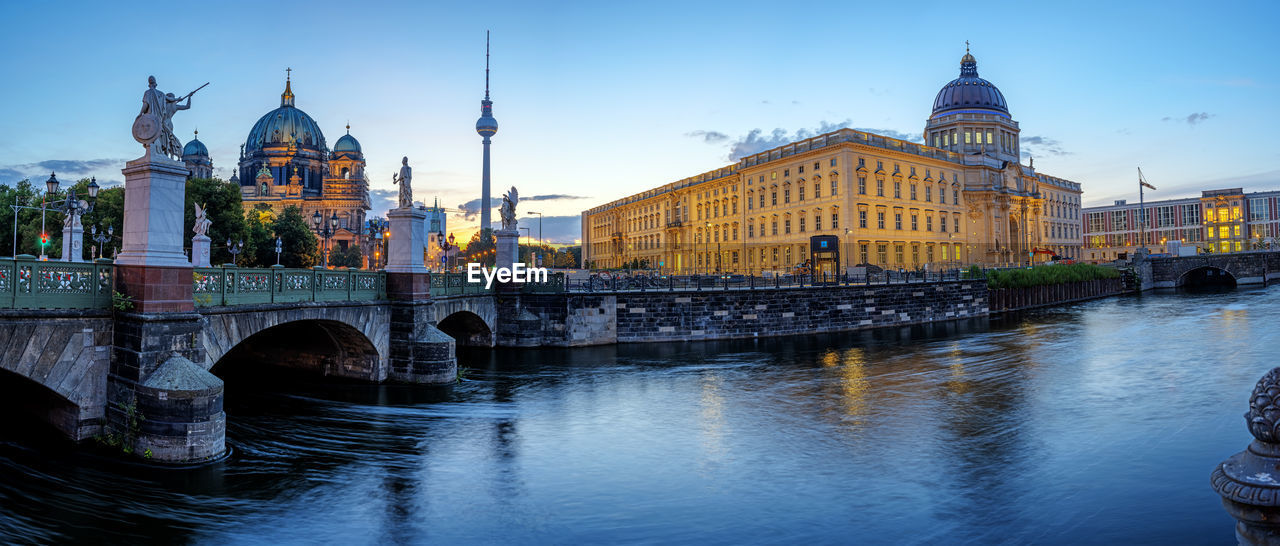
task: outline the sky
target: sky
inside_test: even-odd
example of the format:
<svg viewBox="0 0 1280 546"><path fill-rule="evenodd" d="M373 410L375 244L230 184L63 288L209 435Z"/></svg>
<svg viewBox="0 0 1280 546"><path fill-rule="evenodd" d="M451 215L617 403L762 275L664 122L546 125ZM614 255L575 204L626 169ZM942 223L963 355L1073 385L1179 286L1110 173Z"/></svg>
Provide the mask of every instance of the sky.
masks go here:
<svg viewBox="0 0 1280 546"><path fill-rule="evenodd" d="M485 31L492 31L491 94L500 128L492 144L492 205L512 185L521 194L521 224L537 239L539 223L526 212L541 211L543 240L568 243L580 238L580 211L647 189L728 165L737 157L843 125L918 141L937 90L957 75L967 39L981 75L1001 88L1038 171L1082 183L1086 207L1137 197L1136 168L1159 190L1146 193L1151 200L1197 195L1203 189L1243 186L1247 192L1280 189L1280 147L1270 137L1280 116L1280 58L1273 52L1280 2L939 2L489 2L226 2L181 3L25 2L7 7L8 26L0 36L6 85L0 87L0 183L45 179L53 169L65 180L91 176L120 184L124 162L143 153L129 132L149 75L156 75L160 90L180 94L210 82L173 121L184 143L198 127L220 177L229 178L241 145L257 119L279 105L288 66L297 106L315 118L331 147L348 123L364 150L376 216L394 204L392 178L402 156L410 157L416 199L474 213L480 193L482 139L473 131L484 91ZM478 226L477 215L459 212L449 218L450 231L466 241Z"/></svg>

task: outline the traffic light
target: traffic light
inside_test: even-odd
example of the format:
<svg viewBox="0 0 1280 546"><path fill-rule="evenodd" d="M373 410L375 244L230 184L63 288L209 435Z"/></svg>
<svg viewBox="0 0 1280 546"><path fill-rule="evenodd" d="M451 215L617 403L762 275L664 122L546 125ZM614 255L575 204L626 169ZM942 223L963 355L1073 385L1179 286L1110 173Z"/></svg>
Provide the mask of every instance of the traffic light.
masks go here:
<svg viewBox="0 0 1280 546"><path fill-rule="evenodd" d="M49 237L47 233L42 233L40 236L40 241L41 245L48 244L49 240Z"/></svg>

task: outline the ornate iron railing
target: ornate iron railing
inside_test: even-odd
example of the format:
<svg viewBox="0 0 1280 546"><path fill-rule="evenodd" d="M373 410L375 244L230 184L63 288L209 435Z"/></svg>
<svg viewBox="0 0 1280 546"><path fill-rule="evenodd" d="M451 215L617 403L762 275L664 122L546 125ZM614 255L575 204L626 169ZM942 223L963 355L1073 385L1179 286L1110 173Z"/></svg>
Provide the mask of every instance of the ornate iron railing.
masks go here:
<svg viewBox="0 0 1280 546"><path fill-rule="evenodd" d="M193 269L193 299L196 307L291 302L360 301L386 299L386 280L384 272L350 269L311 269L214 267Z"/></svg>
<svg viewBox="0 0 1280 546"><path fill-rule="evenodd" d="M40 261L34 257L20 256L16 258L0 258L0 307L24 309L77 309L110 308L114 283L114 265L110 263L87 263L52 261Z"/></svg>
<svg viewBox="0 0 1280 546"><path fill-rule="evenodd" d="M431 297L457 295L488 294L493 292L492 288L486 288L484 282L474 283L467 282L467 273L430 273L429 278L429 289Z"/></svg>

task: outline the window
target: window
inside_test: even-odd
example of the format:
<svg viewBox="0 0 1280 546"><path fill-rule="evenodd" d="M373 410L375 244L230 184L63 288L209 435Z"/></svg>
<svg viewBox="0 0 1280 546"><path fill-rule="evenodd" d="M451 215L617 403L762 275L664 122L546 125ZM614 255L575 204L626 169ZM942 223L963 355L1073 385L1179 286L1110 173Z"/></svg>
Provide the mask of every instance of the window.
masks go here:
<svg viewBox="0 0 1280 546"><path fill-rule="evenodd" d="M911 247L912 263L914 265L919 265L919 245L914 243Z"/></svg>
<svg viewBox="0 0 1280 546"><path fill-rule="evenodd" d="M863 229L867 228L867 210L859 210L859 228L863 228Z"/></svg>
<svg viewBox="0 0 1280 546"><path fill-rule="evenodd" d="M877 196L884 196L884 179L877 179Z"/></svg>
<svg viewBox="0 0 1280 546"><path fill-rule="evenodd" d="M887 244L877 244L878 258L878 263L883 265L888 263Z"/></svg>
<svg viewBox="0 0 1280 546"><path fill-rule="evenodd" d="M960 204L959 201L958 195L959 195L958 189L953 189L952 192L952 204Z"/></svg>
<svg viewBox="0 0 1280 546"><path fill-rule="evenodd" d="M917 185L913 183L909 185L909 196L910 200L917 200Z"/></svg>
<svg viewBox="0 0 1280 546"><path fill-rule="evenodd" d="M790 215L787 215L784 220L784 234L791 234L791 222Z"/></svg>
<svg viewBox="0 0 1280 546"><path fill-rule="evenodd" d="M777 173L778 172L774 171L770 173L771 175L771 180L776 180L777 178Z"/></svg>
<svg viewBox="0 0 1280 546"><path fill-rule="evenodd" d="M772 224L771 230L771 234L775 236L778 234L778 225L776 217L774 217Z"/></svg>
<svg viewBox="0 0 1280 546"><path fill-rule="evenodd" d="M862 195L866 195L866 177L858 177L858 194Z"/></svg>
<svg viewBox="0 0 1280 546"><path fill-rule="evenodd" d="M759 207L764 209L765 205L765 198L766 196L763 190L762 190L759 195Z"/></svg>
<svg viewBox="0 0 1280 546"><path fill-rule="evenodd" d="M815 199L819 198L821 197L820 192L821 185L819 181L814 183L814 188L813 195Z"/></svg>
<svg viewBox="0 0 1280 546"><path fill-rule="evenodd" d="M932 200L932 187L926 184L925 189L925 201L927 202L931 202Z"/></svg>
<svg viewBox="0 0 1280 546"><path fill-rule="evenodd" d="M798 193L798 201L805 201L805 185L801 184L797 187Z"/></svg>
<svg viewBox="0 0 1280 546"><path fill-rule="evenodd" d="M788 169L784 169L783 174L784 177L789 177L790 173L790 170Z"/></svg>
<svg viewBox="0 0 1280 546"><path fill-rule="evenodd" d="M960 233L960 216L957 214L953 216L953 233Z"/></svg>
<svg viewBox="0 0 1280 546"><path fill-rule="evenodd" d="M928 245L926 248L926 258L927 262L934 262L934 246Z"/></svg>
<svg viewBox="0 0 1280 546"><path fill-rule="evenodd" d="M806 233L806 216L802 214L798 217L799 222L798 225L799 233Z"/></svg>
<svg viewBox="0 0 1280 546"><path fill-rule="evenodd" d="M754 224L748 224L747 229L747 237L750 238L754 238L754 234L755 232L754 228Z"/></svg>
<svg viewBox="0 0 1280 546"><path fill-rule="evenodd" d="M1254 199L1250 199L1249 203L1250 221L1267 221L1269 217L1267 205L1267 200L1264 198L1256 198Z"/></svg>
<svg viewBox="0 0 1280 546"><path fill-rule="evenodd" d="M805 167L804 165L800 165L799 167L798 165L798 174L803 174L805 171Z"/></svg>
<svg viewBox="0 0 1280 546"><path fill-rule="evenodd" d="M925 217L926 221L926 231L933 231L933 216L927 213Z"/></svg>
<svg viewBox="0 0 1280 546"><path fill-rule="evenodd" d="M747 210L753 210L754 200L754 196L753 194L749 192L748 195L746 203L747 203Z"/></svg>
<svg viewBox="0 0 1280 546"><path fill-rule="evenodd" d="M785 187L784 186L783 194L784 200L784 204L790 203L790 189L789 185Z"/></svg>
<svg viewBox="0 0 1280 546"><path fill-rule="evenodd" d="M895 218L895 230L902 230L902 212L895 212L894 216Z"/></svg>
<svg viewBox="0 0 1280 546"><path fill-rule="evenodd" d="M946 194L945 185L940 185L938 195L939 203L944 204L946 203Z"/></svg>
<svg viewBox="0 0 1280 546"><path fill-rule="evenodd" d="M877 217L878 229L885 230L885 211L877 211Z"/></svg>
<svg viewBox="0 0 1280 546"><path fill-rule="evenodd" d="M830 166L832 167L836 167L837 165L837 158L831 158L830 161Z"/></svg>
<svg viewBox="0 0 1280 546"><path fill-rule="evenodd" d="M775 188L771 193L771 205L773 206L777 206L777 191Z"/></svg>
<svg viewBox="0 0 1280 546"><path fill-rule="evenodd" d="M831 229L839 229L839 214L838 209L834 209L831 215Z"/></svg>
<svg viewBox="0 0 1280 546"><path fill-rule="evenodd" d="M904 245L900 244L895 245L895 255L896 263L900 264L904 264Z"/></svg>
<svg viewBox="0 0 1280 546"><path fill-rule="evenodd" d="M833 174L830 180L830 196L838 196L838 180L837 175Z"/></svg>
<svg viewBox="0 0 1280 546"><path fill-rule="evenodd" d="M940 231L944 233L947 232L947 224L945 214L941 214L939 217L939 221Z"/></svg>
<svg viewBox="0 0 1280 546"><path fill-rule="evenodd" d="M894 199L901 199L901 183L896 181L894 183Z"/></svg>
<svg viewBox="0 0 1280 546"><path fill-rule="evenodd" d="M911 231L918 231L918 214L914 213L910 214L911 224Z"/></svg>
<svg viewBox="0 0 1280 546"><path fill-rule="evenodd" d="M859 244L860 258L860 264L868 264L868 244Z"/></svg>
<svg viewBox="0 0 1280 546"><path fill-rule="evenodd" d="M940 245L941 261L948 261L948 246L944 244Z"/></svg>
<svg viewBox="0 0 1280 546"><path fill-rule="evenodd" d="M814 231L822 231L822 219L821 210L815 212L814 221Z"/></svg>

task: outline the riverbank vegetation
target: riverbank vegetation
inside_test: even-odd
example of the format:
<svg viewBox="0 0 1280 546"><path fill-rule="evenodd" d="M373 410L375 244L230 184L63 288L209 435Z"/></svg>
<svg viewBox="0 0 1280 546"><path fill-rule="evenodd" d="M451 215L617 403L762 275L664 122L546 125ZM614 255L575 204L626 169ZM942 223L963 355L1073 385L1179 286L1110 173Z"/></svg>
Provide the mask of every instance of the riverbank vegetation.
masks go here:
<svg viewBox="0 0 1280 546"><path fill-rule="evenodd" d="M986 272L989 289L1022 288L1105 279L1117 278L1121 275L1117 270L1089 264L1072 264L1066 265L1039 266L1026 269L992 270Z"/></svg>

